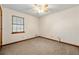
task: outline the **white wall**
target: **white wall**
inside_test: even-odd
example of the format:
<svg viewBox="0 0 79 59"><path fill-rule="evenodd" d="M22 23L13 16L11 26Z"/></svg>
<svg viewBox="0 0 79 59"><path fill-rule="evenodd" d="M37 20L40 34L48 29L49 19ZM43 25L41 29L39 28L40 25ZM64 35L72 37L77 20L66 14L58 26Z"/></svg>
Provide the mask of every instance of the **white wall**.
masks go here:
<svg viewBox="0 0 79 59"><path fill-rule="evenodd" d="M30 38L35 37L38 35L38 18L37 18L33 16L32 16L22 13L16 11L6 8L3 7L3 45L6 44L18 41ZM19 17L24 17L24 23L25 29L25 33L17 34L12 34L12 15L21 16Z"/></svg>
<svg viewBox="0 0 79 59"><path fill-rule="evenodd" d="M53 39L58 40L60 40L57 38L61 38L61 41L73 44L78 45L79 45L79 6L75 7L74 7L63 11L52 14L46 16L41 18L40 21L41 31L40 29L41 33L40 36L41 36Z"/></svg>

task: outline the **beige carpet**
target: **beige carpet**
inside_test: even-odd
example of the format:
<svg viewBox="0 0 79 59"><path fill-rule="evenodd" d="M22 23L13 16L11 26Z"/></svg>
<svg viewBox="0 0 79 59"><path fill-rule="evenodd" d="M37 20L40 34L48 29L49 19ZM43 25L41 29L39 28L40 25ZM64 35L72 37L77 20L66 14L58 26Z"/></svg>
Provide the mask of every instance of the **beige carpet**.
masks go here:
<svg viewBox="0 0 79 59"><path fill-rule="evenodd" d="M79 54L79 47L77 47L65 44L54 41L43 38L39 37L34 39L28 40L14 44L8 45L7 46L3 46L2 50L0 52L1 54L6 55L74 55L72 54L76 55Z"/></svg>

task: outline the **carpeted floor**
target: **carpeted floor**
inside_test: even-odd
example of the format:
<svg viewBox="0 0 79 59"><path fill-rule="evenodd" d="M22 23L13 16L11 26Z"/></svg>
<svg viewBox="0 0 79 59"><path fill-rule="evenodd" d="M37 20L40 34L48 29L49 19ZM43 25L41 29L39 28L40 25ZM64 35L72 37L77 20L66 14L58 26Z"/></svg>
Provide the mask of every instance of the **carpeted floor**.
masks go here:
<svg viewBox="0 0 79 59"><path fill-rule="evenodd" d="M33 38L35 39L28 40L14 44L9 45L5 46L3 46L2 50L0 52L2 55L75 55L79 54L79 47L72 46L67 44L60 43L55 41L50 40L43 38L39 37L37 38Z"/></svg>

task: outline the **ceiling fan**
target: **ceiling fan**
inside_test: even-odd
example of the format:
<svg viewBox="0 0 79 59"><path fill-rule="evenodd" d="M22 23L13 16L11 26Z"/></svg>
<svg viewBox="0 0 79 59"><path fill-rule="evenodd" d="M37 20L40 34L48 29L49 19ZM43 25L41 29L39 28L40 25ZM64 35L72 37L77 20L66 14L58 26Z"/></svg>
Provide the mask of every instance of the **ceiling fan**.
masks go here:
<svg viewBox="0 0 79 59"><path fill-rule="evenodd" d="M48 4L34 4L33 6L33 10L34 10L39 13L43 13L48 12Z"/></svg>

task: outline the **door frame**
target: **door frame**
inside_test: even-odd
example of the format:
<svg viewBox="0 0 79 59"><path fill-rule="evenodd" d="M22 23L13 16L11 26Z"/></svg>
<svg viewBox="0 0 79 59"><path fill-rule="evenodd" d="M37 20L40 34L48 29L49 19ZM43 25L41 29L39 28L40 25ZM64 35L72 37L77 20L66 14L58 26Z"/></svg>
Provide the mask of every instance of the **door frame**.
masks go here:
<svg viewBox="0 0 79 59"><path fill-rule="evenodd" d="M2 6L0 4L1 14L1 49L2 47Z"/></svg>

